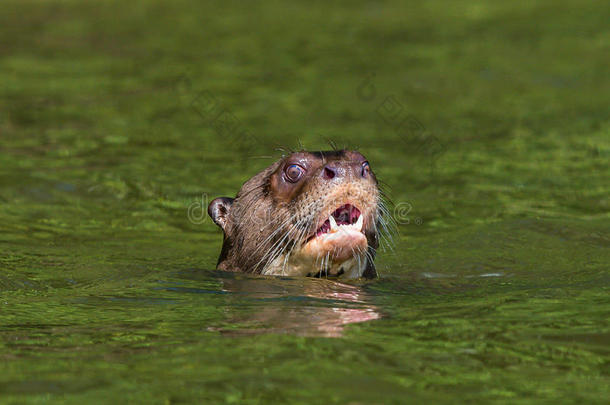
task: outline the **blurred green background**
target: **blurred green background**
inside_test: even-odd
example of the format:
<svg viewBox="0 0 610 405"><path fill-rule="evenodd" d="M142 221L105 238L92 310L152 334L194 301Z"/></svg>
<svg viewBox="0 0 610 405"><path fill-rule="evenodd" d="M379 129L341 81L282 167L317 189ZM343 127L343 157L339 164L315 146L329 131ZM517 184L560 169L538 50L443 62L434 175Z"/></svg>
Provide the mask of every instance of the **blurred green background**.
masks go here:
<svg viewBox="0 0 610 405"><path fill-rule="evenodd" d="M244 2L3 0L0 19L0 403L61 402L397 403L430 401L453 403L605 403L608 397L610 196L610 3L602 1L283 1ZM358 298L345 298L342 286L318 280L262 281L213 272L222 235L203 214L207 199L236 193L242 183L290 149L328 149L330 143L362 151L399 209L393 247L379 253L380 280L352 285ZM375 312L381 319L348 325L327 315L335 310ZM320 322L340 322L339 334L320 333ZM227 337L226 330L251 331L245 335ZM270 312L276 315L257 320L257 314Z"/></svg>

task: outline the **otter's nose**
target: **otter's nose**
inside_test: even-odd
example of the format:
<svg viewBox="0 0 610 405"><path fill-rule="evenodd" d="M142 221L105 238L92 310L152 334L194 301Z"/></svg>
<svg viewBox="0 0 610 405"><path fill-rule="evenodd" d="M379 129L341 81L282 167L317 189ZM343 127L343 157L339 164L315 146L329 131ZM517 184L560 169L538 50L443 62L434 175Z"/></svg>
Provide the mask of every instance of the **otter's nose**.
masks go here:
<svg viewBox="0 0 610 405"><path fill-rule="evenodd" d="M323 175L324 179L329 180L335 178L338 173L338 171L336 167L332 167L328 165L325 168L324 166Z"/></svg>
<svg viewBox="0 0 610 405"><path fill-rule="evenodd" d="M326 180L333 180L351 179L353 180L362 177L366 177L362 171L360 166L352 164L346 164L330 163L325 165L322 171L322 177Z"/></svg>

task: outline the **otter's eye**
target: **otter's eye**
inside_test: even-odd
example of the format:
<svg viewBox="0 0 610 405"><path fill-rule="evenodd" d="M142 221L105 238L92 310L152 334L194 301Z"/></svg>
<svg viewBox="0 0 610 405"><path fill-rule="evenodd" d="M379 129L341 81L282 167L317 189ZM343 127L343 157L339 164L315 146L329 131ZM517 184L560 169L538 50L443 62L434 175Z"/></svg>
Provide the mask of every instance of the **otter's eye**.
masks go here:
<svg viewBox="0 0 610 405"><path fill-rule="evenodd" d="M293 164L286 167L284 173L285 173L285 177L289 182L296 183L303 175L305 171L306 170L302 167L296 164Z"/></svg>
<svg viewBox="0 0 610 405"><path fill-rule="evenodd" d="M362 164L362 168L361 173L362 177L366 177L370 172L370 166L368 161L366 161Z"/></svg>

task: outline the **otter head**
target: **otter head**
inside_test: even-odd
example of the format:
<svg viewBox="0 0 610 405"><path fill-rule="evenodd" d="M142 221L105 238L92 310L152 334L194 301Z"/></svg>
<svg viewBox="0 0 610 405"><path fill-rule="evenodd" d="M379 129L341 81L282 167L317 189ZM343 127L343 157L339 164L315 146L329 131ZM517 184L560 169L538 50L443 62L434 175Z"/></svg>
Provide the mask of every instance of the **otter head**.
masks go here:
<svg viewBox="0 0 610 405"><path fill-rule="evenodd" d="M226 197L217 198L209 204L208 213L224 233L223 247L218 262L218 268L222 270L234 270L268 275L311 276L374 277L376 274L373 261L378 244L378 228L380 217L380 196L376 178L366 158L358 152L341 150L325 152L296 152L281 159L246 182L234 199Z"/></svg>

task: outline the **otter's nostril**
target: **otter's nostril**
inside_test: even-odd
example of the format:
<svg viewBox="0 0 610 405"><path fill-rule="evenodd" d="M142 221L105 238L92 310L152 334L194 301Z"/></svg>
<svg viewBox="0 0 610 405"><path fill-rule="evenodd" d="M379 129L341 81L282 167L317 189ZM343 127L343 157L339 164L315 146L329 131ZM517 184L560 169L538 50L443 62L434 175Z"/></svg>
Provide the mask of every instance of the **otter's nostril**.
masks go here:
<svg viewBox="0 0 610 405"><path fill-rule="evenodd" d="M334 178L336 174L335 170L328 167L325 167L324 170L324 178L327 179L332 179Z"/></svg>

